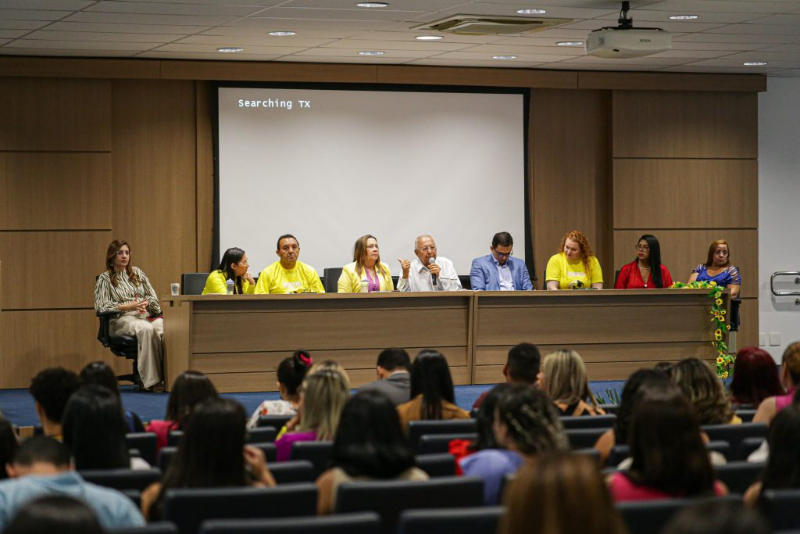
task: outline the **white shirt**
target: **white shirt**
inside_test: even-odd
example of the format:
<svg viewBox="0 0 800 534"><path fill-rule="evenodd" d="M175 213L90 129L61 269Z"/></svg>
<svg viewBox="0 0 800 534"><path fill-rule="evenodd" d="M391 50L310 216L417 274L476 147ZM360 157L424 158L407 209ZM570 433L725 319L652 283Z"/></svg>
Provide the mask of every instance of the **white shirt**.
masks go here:
<svg viewBox="0 0 800 534"><path fill-rule="evenodd" d="M511 271L508 261L502 266L492 253L491 259L495 263L497 270L499 286L501 291L513 291L514 289L513 277Z"/></svg>
<svg viewBox="0 0 800 534"><path fill-rule="evenodd" d="M436 263L440 266L440 271L435 288L432 282L431 272L426 265L425 267L417 256L411 263L409 274L409 278L405 279L401 276L398 280L398 285L397 289L400 291L422 292L437 291L457 291L462 289L461 283L451 260L443 257L436 258Z"/></svg>

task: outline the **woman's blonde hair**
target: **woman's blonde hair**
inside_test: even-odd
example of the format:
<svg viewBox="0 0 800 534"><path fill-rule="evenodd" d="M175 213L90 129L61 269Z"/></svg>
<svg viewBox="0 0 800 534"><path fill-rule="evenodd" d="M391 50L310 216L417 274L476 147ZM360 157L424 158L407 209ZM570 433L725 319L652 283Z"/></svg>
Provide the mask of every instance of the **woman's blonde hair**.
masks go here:
<svg viewBox="0 0 800 534"><path fill-rule="evenodd" d="M796 387L800 386L800 341L790 344L784 351L782 358L783 365L785 365Z"/></svg>
<svg viewBox="0 0 800 534"><path fill-rule="evenodd" d="M364 271L365 259L367 252L367 241L374 238L377 244L377 239L372 235L368 234L358 238L354 245L353 260L356 264L356 273L360 275ZM385 274L381 263L380 256L378 256L375 266L375 271Z"/></svg>
<svg viewBox="0 0 800 534"><path fill-rule="evenodd" d="M727 424L731 421L733 414L730 403L721 380L707 363L697 358L687 358L676 364L672 369L671 377L686 396L694 408L702 425Z"/></svg>
<svg viewBox="0 0 800 534"><path fill-rule="evenodd" d="M567 239L575 241L579 246L582 261L587 278L591 279L591 267L590 258L594 256L594 253L585 234L576 230L574 230L567 233L562 239L562 240L559 252L563 254Z"/></svg>
<svg viewBox="0 0 800 534"><path fill-rule="evenodd" d="M330 369L322 369L312 373L310 369L301 387L302 409L302 418L297 427L297 431L316 431L316 439L320 441L329 441L334 439L342 410L350 396L349 385L349 379L345 373Z"/></svg>
<svg viewBox="0 0 800 534"><path fill-rule="evenodd" d="M575 350L560 350L549 354L545 358L543 363L544 385L543 389L553 402L564 403L568 405L575 404L582 400L589 400L593 406L597 407L597 402L588 385L588 380L585 365L580 355Z"/></svg>
<svg viewBox="0 0 800 534"><path fill-rule="evenodd" d="M614 507L610 493L598 470L596 462L587 456L564 453L545 453L535 457L521 468L509 486L504 502L508 510L501 520L499 534L526 534L533 532L540 534L626 534L626 529L618 511Z"/></svg>
<svg viewBox="0 0 800 534"><path fill-rule="evenodd" d="M349 377L344 367L339 363L333 360L326 360L321 362L316 363L311 366L306 376L309 376L321 371L332 371L341 374L345 382L348 391L351 387Z"/></svg>

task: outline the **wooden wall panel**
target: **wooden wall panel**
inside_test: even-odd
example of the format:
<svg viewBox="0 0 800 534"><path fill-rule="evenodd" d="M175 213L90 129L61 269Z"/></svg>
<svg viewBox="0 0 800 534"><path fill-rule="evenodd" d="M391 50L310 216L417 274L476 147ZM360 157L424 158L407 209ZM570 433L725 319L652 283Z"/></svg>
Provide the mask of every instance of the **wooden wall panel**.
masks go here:
<svg viewBox="0 0 800 534"><path fill-rule="evenodd" d="M715 159L694 160L656 159L615 159L613 165L614 229L631 228L758 228L758 160L737 160Z"/></svg>
<svg viewBox="0 0 800 534"><path fill-rule="evenodd" d="M724 239L728 241L731 254L731 262L739 268L742 279L741 297L758 297L758 231L754 229L746 230L662 230L647 228L636 230L615 230L615 258L614 267L617 271L625 264L633 261L636 257L634 248L641 235L650 233L657 237L661 247L662 263L669 269L674 281L687 282L692 271L697 265L706 261L710 243L717 239Z"/></svg>
<svg viewBox="0 0 800 534"><path fill-rule="evenodd" d="M538 289L544 287L546 262L559 248L563 235L574 228L586 233L604 270L611 260L610 192L608 142L608 94L600 91L571 91L535 90L531 92L530 113L530 162L532 169L532 230Z"/></svg>
<svg viewBox="0 0 800 534"><path fill-rule="evenodd" d="M0 154L0 230L102 229L111 229L111 159L108 153L30 153L8 152Z"/></svg>
<svg viewBox="0 0 800 534"><path fill-rule="evenodd" d="M614 72L589 71L578 73L578 88L583 89L621 89L647 91L703 91L726 92L762 92L767 90L767 77L762 75L730 75L720 74L716 75L681 73Z"/></svg>
<svg viewBox="0 0 800 534"><path fill-rule="evenodd" d="M743 298L740 311L741 317L741 323L737 337L737 350L747 346L758 346L759 340L759 304L757 298Z"/></svg>
<svg viewBox="0 0 800 534"><path fill-rule="evenodd" d="M110 130L111 94L111 83L106 80L29 78L0 78L0 140L0 150L33 151L109 151L111 144Z"/></svg>
<svg viewBox="0 0 800 534"><path fill-rule="evenodd" d="M613 157L678 158L737 158L754 159L758 157L758 114L757 93L676 92L649 91L613 91Z"/></svg>
<svg viewBox="0 0 800 534"><path fill-rule="evenodd" d="M0 373L0 388L23 388L28 386L32 377L41 370L53 366L62 366L77 372L87 363L97 360L103 360L110 364L118 373L129 372L129 364L112 354L96 340L98 321L93 310L51 310L49 311L26 311L10 312L4 311L0 313L0 324L3 334L0 338L0 359L3 365L3 373Z"/></svg>
<svg viewBox="0 0 800 534"><path fill-rule="evenodd" d="M26 310L60 308L94 308L93 293L96 275L103 271L105 249L111 240L109 231L61 231L57 232L0 232L0 256L5 264L2 301L4 310L22 309Z"/></svg>
<svg viewBox="0 0 800 534"><path fill-rule="evenodd" d="M196 126L197 130L196 139L196 170L197 250L196 271L201 272L211 271L212 265L215 269L218 258L212 259L213 226L214 216L214 161L212 123L212 102L213 96L209 82L196 82Z"/></svg>
<svg viewBox="0 0 800 534"><path fill-rule="evenodd" d="M168 294L170 282L179 282L181 272L193 272L196 268L196 127L195 82L126 80L113 82L113 145L112 156L114 191L113 229L115 238L123 238L131 243L132 263L144 269L160 296Z"/></svg>

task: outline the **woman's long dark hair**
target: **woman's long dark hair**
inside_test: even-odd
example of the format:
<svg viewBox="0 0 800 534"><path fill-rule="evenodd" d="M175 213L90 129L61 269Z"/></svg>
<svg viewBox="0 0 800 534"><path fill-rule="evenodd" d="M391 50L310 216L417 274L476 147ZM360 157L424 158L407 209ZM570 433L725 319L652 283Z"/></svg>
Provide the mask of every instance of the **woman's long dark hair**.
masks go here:
<svg viewBox="0 0 800 534"><path fill-rule="evenodd" d="M471 450L476 451L487 449L492 449L501 448L498 444L494 434L493 425L495 416L495 412L500 398L511 388L511 384L501 383L491 389L482 402L475 416L477 429L478 438L471 446Z"/></svg>
<svg viewBox="0 0 800 534"><path fill-rule="evenodd" d="M247 417L243 408L237 401L221 398L211 398L198 404L188 420L177 452L163 478L161 491L152 509L151 519L160 518L162 499L165 491L172 488L242 487L249 484L245 469L244 450Z"/></svg>
<svg viewBox="0 0 800 534"><path fill-rule="evenodd" d="M283 385L288 395L295 396L299 394L299 389L308 371L313 364L313 360L310 354L304 350L299 350L294 352L292 356L283 360L279 365L277 371L277 379L279 383Z"/></svg>
<svg viewBox="0 0 800 534"><path fill-rule="evenodd" d="M669 384L671 379L663 373L655 369L640 369L631 374L626 381L623 389L621 401L618 413L613 427L616 445L623 445L627 443L628 439L628 432L633 411L640 397L639 393L643 386L653 383Z"/></svg>
<svg viewBox="0 0 800 534"><path fill-rule="evenodd" d="M377 479L394 479L405 471L415 466L415 460L402 429L398 413L391 401L381 393L373 391L363 391L351 398L343 409L333 446L332 457L333 465L342 468L350 477L367 477Z"/></svg>
<svg viewBox="0 0 800 534"><path fill-rule="evenodd" d="M113 392L102 386L85 386L72 394L66 406L62 422L64 442L71 450L77 470L96 469L130 468L130 459L125 438L127 428L119 398Z"/></svg>
<svg viewBox="0 0 800 534"><path fill-rule="evenodd" d="M0 414L0 465L4 466L10 464L14 454L19 444L17 438L13 425ZM4 467L0 471L0 481L9 477Z"/></svg>
<svg viewBox="0 0 800 534"><path fill-rule="evenodd" d="M661 261L660 246L659 242L655 236L648 234L646 234L641 236L637 242L644 240L648 243L649 249L649 257L648 261L650 266L650 271L655 287L659 288L663 288L663 282L661 270ZM638 262L638 257L636 261Z"/></svg>
<svg viewBox="0 0 800 534"><path fill-rule="evenodd" d="M454 403L455 399L452 377L445 357L437 350L427 349L420 352L416 357L412 365L411 376L411 399L422 394L422 406L421 415L422 419L438 420L442 418L442 401Z"/></svg>
<svg viewBox="0 0 800 534"><path fill-rule="evenodd" d="M769 447L769 457L764 471L761 478L762 484L762 491L769 489L789 489L800 488L800 408L797 404L797 394L795 403L780 411L769 426L767 440Z"/></svg>
<svg viewBox="0 0 800 534"><path fill-rule="evenodd" d="M632 460L629 476L633 482L654 488L669 494L689 497L701 495L713 495L715 477L702 436L698 417L692 405L677 386L671 384L646 386L640 392L641 398L634 409L628 437Z"/></svg>
<svg viewBox="0 0 800 534"><path fill-rule="evenodd" d="M171 389L166 409L165 419L178 423L179 428L183 426L185 419L189 416L196 405L201 402L210 398L218 398L218 393L214 385L206 375L200 372L191 370L183 373L177 377Z"/></svg>
<svg viewBox="0 0 800 534"><path fill-rule="evenodd" d="M235 281L235 288L234 293L239 294L243 294L242 283L243 285L242 277L235 275L231 266L232 263L238 264L242 259L245 254L245 251L237 247L233 247L226 250L221 260L218 270L224 274L227 280L229 279Z"/></svg>

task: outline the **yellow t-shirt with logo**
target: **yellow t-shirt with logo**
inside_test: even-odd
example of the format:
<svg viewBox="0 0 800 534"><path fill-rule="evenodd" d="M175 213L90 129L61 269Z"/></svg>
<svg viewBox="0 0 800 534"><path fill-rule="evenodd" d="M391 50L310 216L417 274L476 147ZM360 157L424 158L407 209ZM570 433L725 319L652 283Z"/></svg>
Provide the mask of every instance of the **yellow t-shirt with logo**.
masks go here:
<svg viewBox="0 0 800 534"><path fill-rule="evenodd" d="M298 261L293 269L285 269L278 261L262 270L256 283L255 294L268 294L309 293L326 293L318 275L314 268Z"/></svg>
<svg viewBox="0 0 800 534"><path fill-rule="evenodd" d="M207 279L202 295L211 294L227 294L227 280L226 275L223 271L217 270L210 273ZM242 294L254 294L255 286L251 285L247 280L242 280ZM234 293L237 291L234 288Z"/></svg>
<svg viewBox="0 0 800 534"><path fill-rule="evenodd" d="M546 281L559 281L559 289L572 289L579 281L584 288L589 288L596 283L603 283L602 271L599 262L595 256L590 257L589 262L590 266L591 276L587 276L583 262L580 260L576 262L569 262L564 252L553 255L549 260L546 269Z"/></svg>

